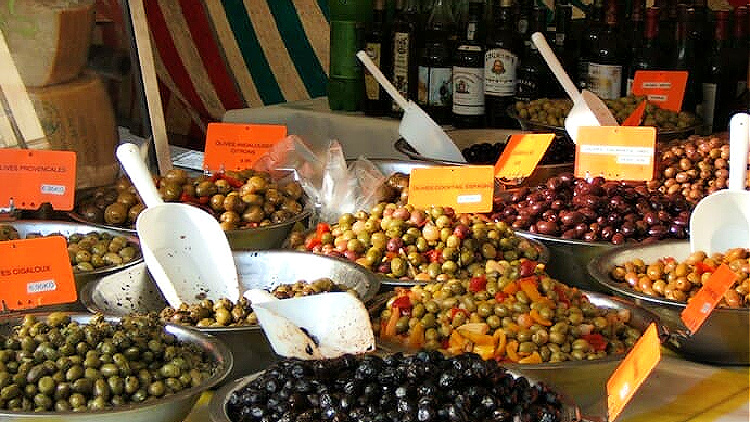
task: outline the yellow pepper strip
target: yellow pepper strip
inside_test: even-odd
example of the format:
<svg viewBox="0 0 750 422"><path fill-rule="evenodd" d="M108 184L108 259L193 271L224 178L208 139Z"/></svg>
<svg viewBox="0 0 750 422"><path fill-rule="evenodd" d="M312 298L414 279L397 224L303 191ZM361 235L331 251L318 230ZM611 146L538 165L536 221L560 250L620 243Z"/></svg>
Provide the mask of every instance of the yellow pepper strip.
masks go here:
<svg viewBox="0 0 750 422"><path fill-rule="evenodd" d="M544 318L536 309L532 309L530 312L531 318L537 323L544 326L551 326L552 322Z"/></svg>
<svg viewBox="0 0 750 422"><path fill-rule="evenodd" d="M473 352L479 354L483 360L488 360L494 357L495 353L495 345L493 344L484 345L474 344ZM491 337L492 336L486 336Z"/></svg>
<svg viewBox="0 0 750 422"><path fill-rule="evenodd" d="M528 356L519 360L519 363L526 364L535 364L542 363L542 359L538 352L534 351L533 353Z"/></svg>
<svg viewBox="0 0 750 422"><path fill-rule="evenodd" d="M507 342L506 347L506 354L510 361L515 362L519 362L520 358L517 353L518 348L519 344L517 340L511 340Z"/></svg>
<svg viewBox="0 0 750 422"><path fill-rule="evenodd" d="M457 349L463 351L467 343L469 341L459 334L458 331L454 330L449 337L448 346L449 349Z"/></svg>
<svg viewBox="0 0 750 422"><path fill-rule="evenodd" d="M519 291L520 288L516 282L512 282L508 284L507 284L503 290L503 292L509 295L515 295L515 293Z"/></svg>
<svg viewBox="0 0 750 422"><path fill-rule="evenodd" d="M400 313L398 309L391 309L391 313L390 317L385 326L381 331L381 339L388 339L392 338L396 336L396 326L399 319Z"/></svg>
<svg viewBox="0 0 750 422"><path fill-rule="evenodd" d="M485 323L466 323L456 328L457 331L462 335L470 338L470 335L483 335L487 333L489 329L489 325Z"/></svg>
<svg viewBox="0 0 750 422"><path fill-rule="evenodd" d="M504 355L506 350L507 337L503 328L499 328L494 331L493 337L497 339L497 345L495 355L500 357Z"/></svg>
<svg viewBox="0 0 750 422"><path fill-rule="evenodd" d="M518 283L520 287L526 294L530 300L534 302L538 302L542 297L538 290L537 278L534 276L529 276L531 277L526 277L519 280Z"/></svg>
<svg viewBox="0 0 750 422"><path fill-rule="evenodd" d="M407 346L414 349L418 349L422 347L425 341L424 334L425 330L421 322L417 322L410 330L410 333L407 342Z"/></svg>

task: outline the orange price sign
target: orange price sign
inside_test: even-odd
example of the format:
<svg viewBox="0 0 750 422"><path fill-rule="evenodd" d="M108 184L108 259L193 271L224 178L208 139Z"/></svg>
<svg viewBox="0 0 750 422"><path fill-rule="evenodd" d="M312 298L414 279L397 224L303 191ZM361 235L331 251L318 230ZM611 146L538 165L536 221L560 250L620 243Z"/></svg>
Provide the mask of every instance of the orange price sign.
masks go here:
<svg viewBox="0 0 750 422"><path fill-rule="evenodd" d="M499 178L514 179L526 177L530 176L548 148L555 136L554 134L521 134L517 135L512 135L498 160L495 165L495 177Z"/></svg>
<svg viewBox="0 0 750 422"><path fill-rule="evenodd" d="M66 239L60 235L20 240L0 241L0 299L7 309L15 310L32 308L45 305L75 302L77 298L76 286L71 265L69 259Z"/></svg>
<svg viewBox="0 0 750 422"><path fill-rule="evenodd" d="M635 72L632 92L636 95L645 95L649 102L653 103L662 108L678 112L681 110L688 76L688 71L646 71L640 70Z"/></svg>
<svg viewBox="0 0 750 422"><path fill-rule="evenodd" d="M608 421L613 421L620 413L661 359L661 345L655 323L651 323L631 350L615 370L606 383L608 415Z"/></svg>
<svg viewBox="0 0 750 422"><path fill-rule="evenodd" d="M576 147L574 170L574 176L584 178L602 176L608 180L649 181L653 179L655 164L656 129L652 127L634 126L586 126L579 129Z"/></svg>
<svg viewBox="0 0 750 422"><path fill-rule="evenodd" d="M466 166L442 166L426 168L416 168L412 170L409 180L409 203L418 208L427 208L434 206L451 207L458 213L477 213L492 211L494 190L494 167L489 165L468 165Z"/></svg>
<svg viewBox="0 0 750 422"><path fill-rule="evenodd" d="M203 165L205 170L211 171L240 170L251 168L255 162L277 143L287 135L287 127L282 125L241 124L230 123L208 123Z"/></svg>
<svg viewBox="0 0 750 422"><path fill-rule="evenodd" d="M21 149L0 149L0 208L7 208L11 206L11 197L14 208L25 209L38 209L41 204L46 202L51 204L54 209L68 211L73 209L76 180L76 153L72 151L60 151Z"/></svg>
<svg viewBox="0 0 750 422"><path fill-rule="evenodd" d="M730 269L726 264L722 264L711 275L694 297L689 300L687 305L681 314L681 318L686 327L694 334L707 319L717 304L737 279L737 274Z"/></svg>

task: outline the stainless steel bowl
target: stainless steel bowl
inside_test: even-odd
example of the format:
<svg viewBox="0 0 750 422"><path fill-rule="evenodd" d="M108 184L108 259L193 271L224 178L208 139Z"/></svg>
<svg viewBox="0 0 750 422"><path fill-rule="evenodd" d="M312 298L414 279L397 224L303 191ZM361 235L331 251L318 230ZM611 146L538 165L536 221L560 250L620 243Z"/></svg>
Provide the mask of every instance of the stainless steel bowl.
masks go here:
<svg viewBox="0 0 750 422"><path fill-rule="evenodd" d="M603 286L619 295L634 301L658 315L671 335L666 345L690 360L719 364L737 364L746 365L750 364L750 308L734 309L723 308L714 310L698 331L692 336L687 336L687 330L679 315L685 307L685 303L663 298L650 297L634 290L624 284L616 282L609 277L609 271L616 265L638 258L646 262L654 262L662 258L671 257L679 261L686 259L690 253L689 241L681 240L673 240L650 245L636 245L611 249L590 262L588 270L592 277Z"/></svg>
<svg viewBox="0 0 750 422"><path fill-rule="evenodd" d="M157 400L149 401L139 404L124 405L111 410L82 413L68 412L43 412L45 413L0 411L0 420L7 422L55 422L59 421L74 422L176 422L183 421L203 392L214 387L226 377L232 365L232 356L227 347L215 338L179 326L167 325L165 330L176 336L178 340L193 344L206 352L210 357L215 366L215 370L212 376L199 386L190 388ZM20 324L23 318L23 314L14 314L0 318L0 334L7 334L12 326ZM88 323L93 315L87 314L72 314L71 319L82 324ZM116 317L106 317L110 321L118 321ZM45 314L39 314L39 318L43 319Z"/></svg>
<svg viewBox="0 0 750 422"><path fill-rule="evenodd" d="M293 283L299 280L312 280L323 277L328 277L338 284L355 290L362 301L368 301L376 295L381 285L374 275L362 267L345 260L295 251L237 251L234 255L242 290L257 288L271 290L281 284ZM108 276L92 282L81 291L80 300L91 312L101 312L107 315L123 316L133 312L158 312L168 306L146 268L145 264L141 264L126 271ZM234 357L234 364L228 380L262 370L280 358L273 351L261 328L256 326L212 328L189 328L217 337L228 346Z"/></svg>
<svg viewBox="0 0 750 422"><path fill-rule="evenodd" d="M545 246L549 254L549 261L546 265L546 270L549 275L568 285L585 290L604 292L608 292L588 274L587 267L589 262L604 253L616 247L609 242L590 242L574 239L564 239L557 237L531 233L523 231L516 231L518 235L534 240Z"/></svg>

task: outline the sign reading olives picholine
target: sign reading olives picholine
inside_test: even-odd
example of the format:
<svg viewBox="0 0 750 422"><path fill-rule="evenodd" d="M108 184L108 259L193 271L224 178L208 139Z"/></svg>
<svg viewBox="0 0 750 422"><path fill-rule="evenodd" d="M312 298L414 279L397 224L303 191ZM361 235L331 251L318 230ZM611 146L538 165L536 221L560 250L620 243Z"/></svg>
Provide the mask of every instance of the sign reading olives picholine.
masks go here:
<svg viewBox="0 0 750 422"><path fill-rule="evenodd" d="M0 149L0 208L38 209L41 204L47 202L56 210L68 211L73 209L76 180L76 153L71 151L30 150L23 149Z"/></svg>
<svg viewBox="0 0 750 422"><path fill-rule="evenodd" d="M450 207L458 213L479 213L491 211L494 191L494 166L484 165L471 165L469 166L442 166L427 168L416 168L411 171L409 185L409 203L418 208L428 209L433 206Z"/></svg>
<svg viewBox="0 0 750 422"><path fill-rule="evenodd" d="M68 254L66 239L60 235L20 240L9 240L0 242L0 299L3 303L5 309L15 310L32 308L45 305L75 302L77 298L75 282Z"/></svg>

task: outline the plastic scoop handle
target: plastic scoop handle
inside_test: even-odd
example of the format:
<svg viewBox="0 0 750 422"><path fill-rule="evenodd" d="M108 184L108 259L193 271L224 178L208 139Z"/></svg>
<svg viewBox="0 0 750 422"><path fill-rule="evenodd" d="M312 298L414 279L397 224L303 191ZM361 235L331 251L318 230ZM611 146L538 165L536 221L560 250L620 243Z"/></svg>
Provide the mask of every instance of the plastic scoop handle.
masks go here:
<svg viewBox="0 0 750 422"><path fill-rule="evenodd" d="M125 168L128 175L147 207L153 207L164 203L156 188L150 172L143 161L139 148L134 144L130 143L120 144L116 151L116 155L121 164Z"/></svg>
<svg viewBox="0 0 750 422"><path fill-rule="evenodd" d="M539 32L534 32L530 38L539 51L550 69L556 77L570 98L576 103L583 101L580 93L569 76L563 68L560 62L548 44L543 34Z"/></svg>
<svg viewBox="0 0 750 422"><path fill-rule="evenodd" d="M374 64L365 51L359 50L356 56L365 66L385 90L396 102L402 109L406 110L408 105L407 99L402 96L395 87L383 74L378 67Z"/></svg>
<svg viewBox="0 0 750 422"><path fill-rule="evenodd" d="M741 191L745 189L748 148L750 148L750 115L743 113L737 113L731 119L729 128L730 138L729 142L730 146L729 165L728 190Z"/></svg>

